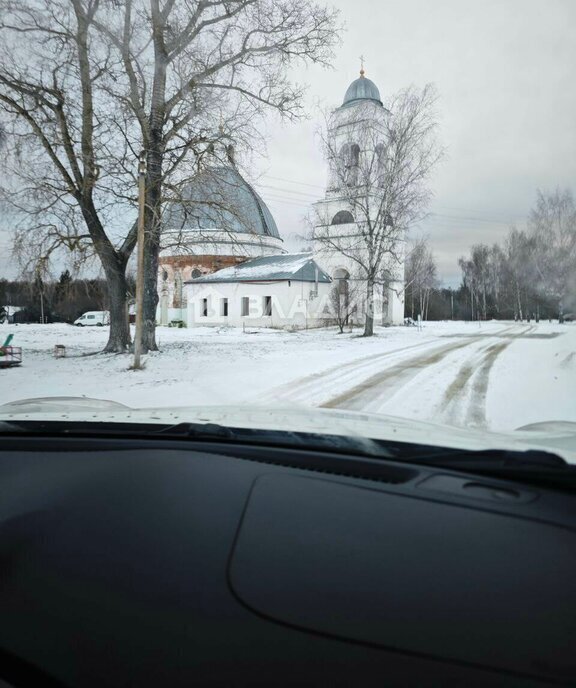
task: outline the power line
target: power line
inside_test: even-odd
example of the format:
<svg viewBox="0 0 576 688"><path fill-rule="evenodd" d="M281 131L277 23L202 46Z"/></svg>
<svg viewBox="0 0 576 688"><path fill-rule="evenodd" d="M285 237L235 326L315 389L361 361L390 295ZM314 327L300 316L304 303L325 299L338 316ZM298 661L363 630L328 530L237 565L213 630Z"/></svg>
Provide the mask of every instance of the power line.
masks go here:
<svg viewBox="0 0 576 688"><path fill-rule="evenodd" d="M321 185L313 184L285 178L277 177L270 175L263 174L263 177L267 177L269 179L291 183L305 186L309 186L314 188L325 189L325 187Z"/></svg>
<svg viewBox="0 0 576 688"><path fill-rule="evenodd" d="M264 188L273 190L278 191L285 192L301 196L305 196L311 198L318 199L318 195L306 192L299 191L275 186L260 184L257 188Z"/></svg>
<svg viewBox="0 0 576 688"><path fill-rule="evenodd" d="M516 221L520 222L525 221L526 215L512 215L506 214L500 219L493 217L483 217L445 213L431 212L428 217L433 217L445 220L451 220L463 222L487 223L488 224L508 225ZM290 194L290 196L282 196L283 199L298 200L293 196L303 196L303 202L305 198L317 200L321 200L320 195L279 186L264 184L258 184L263 189L267 189L277 193L276 196L283 194ZM305 186L325 190L325 187L295 180L268 175L262 175L267 178ZM439 205L438 208L461 210L465 209L452 206ZM479 214L492 214L491 211L479 211L474 211ZM274 194L266 193L265 195L272 198Z"/></svg>

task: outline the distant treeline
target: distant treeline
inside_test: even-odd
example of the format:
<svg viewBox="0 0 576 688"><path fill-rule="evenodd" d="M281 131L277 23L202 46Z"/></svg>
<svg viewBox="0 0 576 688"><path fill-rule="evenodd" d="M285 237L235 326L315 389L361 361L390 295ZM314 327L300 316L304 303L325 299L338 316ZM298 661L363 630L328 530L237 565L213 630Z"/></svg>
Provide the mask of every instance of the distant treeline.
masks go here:
<svg viewBox="0 0 576 688"><path fill-rule="evenodd" d="M39 279L32 281L0 279L0 307L15 306L23 309L14 315L14 322L31 323L41 323L42 309L44 314L44 322L72 322L84 312L92 310L109 310L108 292L105 280L101 279L73 279L68 270L62 272L58 281L46 281Z"/></svg>
<svg viewBox="0 0 576 688"><path fill-rule="evenodd" d="M458 262L462 272L462 285L456 290L443 289L438 283L435 259L426 239L421 239L413 244L407 258L406 269L406 315L415 318L420 313L424 319L434 320L447 318L479 320L492 319L512 319L519 320L573 317L576 310L576 206L570 190L557 190L549 194L538 193L535 206L530 213L525 232L511 227L503 242L491 245L476 244L471 247L469 255L460 258Z"/></svg>

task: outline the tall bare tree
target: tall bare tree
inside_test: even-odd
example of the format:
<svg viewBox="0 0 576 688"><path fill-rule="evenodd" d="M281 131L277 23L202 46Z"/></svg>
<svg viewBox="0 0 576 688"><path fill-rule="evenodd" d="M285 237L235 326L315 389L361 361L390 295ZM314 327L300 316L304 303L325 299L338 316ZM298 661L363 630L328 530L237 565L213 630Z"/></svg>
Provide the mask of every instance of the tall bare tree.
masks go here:
<svg viewBox="0 0 576 688"><path fill-rule="evenodd" d="M359 280L347 278L335 278L335 283L330 293L329 299L331 312L338 327L341 334L344 332L344 328L351 323L358 309L358 304L361 298L361 289Z"/></svg>
<svg viewBox="0 0 576 688"><path fill-rule="evenodd" d="M428 316L428 310L430 294L432 290L438 287L437 270L436 262L427 237L420 237L412 242L406 255L405 284L406 303L410 305L412 319L419 313L425 321Z"/></svg>
<svg viewBox="0 0 576 688"><path fill-rule="evenodd" d="M567 189L561 191L557 189L548 195L538 190L536 204L529 216L528 224L530 236L534 243L534 262L539 290L544 294L551 297L557 302L560 319L566 307L576 308L576 208L572 193Z"/></svg>
<svg viewBox="0 0 576 688"><path fill-rule="evenodd" d="M363 107L357 107L347 124L347 141L342 142L341 137L324 135L324 145L332 175L332 186L340 208L351 218L340 226L327 216L323 205L314 221L313 239L325 250L342 255L356 266L366 285L364 335L373 335L375 286L403 280L398 275L404 260L406 228L422 217L431 195L428 184L432 171L444 153L438 142L435 108L437 98L434 86L428 85L421 89L409 88L392 97L386 106L385 116L376 123L371 122Z"/></svg>
<svg viewBox="0 0 576 688"><path fill-rule="evenodd" d="M295 60L328 64L337 34L337 12L306 0L43 0L0 0L0 105L5 114L7 137L12 144L9 158L12 175L3 190L20 212L25 229L32 229L33 242L45 256L59 248L96 253L102 265L110 290L111 328L107 351L125 351L130 341L126 303L126 265L136 241L136 160L140 149L146 152L144 350L156 348L154 332L157 297L156 284L163 206L178 199L183 184L195 171L215 142L233 133L248 142L255 131L255 120L270 109L289 119L302 116L302 87L289 81L288 72Z"/></svg>

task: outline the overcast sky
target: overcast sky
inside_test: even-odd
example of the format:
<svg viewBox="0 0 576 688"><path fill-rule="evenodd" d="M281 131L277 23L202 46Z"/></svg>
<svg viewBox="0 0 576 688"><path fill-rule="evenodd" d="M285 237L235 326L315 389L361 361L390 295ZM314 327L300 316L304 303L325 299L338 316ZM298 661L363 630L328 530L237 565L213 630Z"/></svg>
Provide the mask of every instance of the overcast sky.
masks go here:
<svg viewBox="0 0 576 688"><path fill-rule="evenodd" d="M443 280L453 285L460 281L457 259L475 242L491 243L504 237L511 222L521 226L534 201L536 190L567 186L576 191L576 0L335 0L347 27L332 70L311 69L298 74L300 80L309 84L308 104L311 119L305 123L269 127L268 158L258 164L263 174L258 188L271 210L290 249L301 245L291 237L303 231L301 219L324 189L326 169L315 134L322 119L318 106L333 108L340 105L348 84L359 75L359 55L365 55L366 76L376 83L383 99L409 84L435 83L439 92L440 134L448 155L431 180L435 198L430 208L431 216L413 231L429 234Z"/></svg>
<svg viewBox="0 0 576 688"><path fill-rule="evenodd" d="M327 171L316 133L322 120L321 109L340 106L348 84L359 75L359 55L365 55L366 76L376 83L384 100L393 92L412 84L435 83L439 92L440 133L448 155L431 180L435 198L430 208L431 216L412 232L430 235L442 278L448 285L459 283L458 258L475 242L489 243L503 238L511 222L521 227L538 190L567 186L576 190L576 0L337 0L331 3L340 8L346 30L331 70L312 68L297 73L297 80L310 86L306 105L311 118L303 123L282 125L275 121L268 124L268 157L255 161L259 191L269 205L289 249L298 249L301 245L296 236L305 232L302 221L313 202L323 195ZM0 275L9 275L7 234L0 233Z"/></svg>

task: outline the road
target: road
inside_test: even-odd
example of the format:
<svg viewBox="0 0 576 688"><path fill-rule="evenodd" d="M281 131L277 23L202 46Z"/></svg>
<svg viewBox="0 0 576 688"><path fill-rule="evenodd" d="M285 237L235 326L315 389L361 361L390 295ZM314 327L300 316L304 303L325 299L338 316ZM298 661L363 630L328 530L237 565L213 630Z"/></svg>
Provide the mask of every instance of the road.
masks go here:
<svg viewBox="0 0 576 688"><path fill-rule="evenodd" d="M554 335L537 334L533 325L513 324L491 332L478 331L444 338L365 357L295 381L274 391L275 401L311 404L325 408L347 409L396 415L397 409L412 406L418 416L443 423L462 426L487 427L486 398L491 372L497 359L519 339L540 338Z"/></svg>

